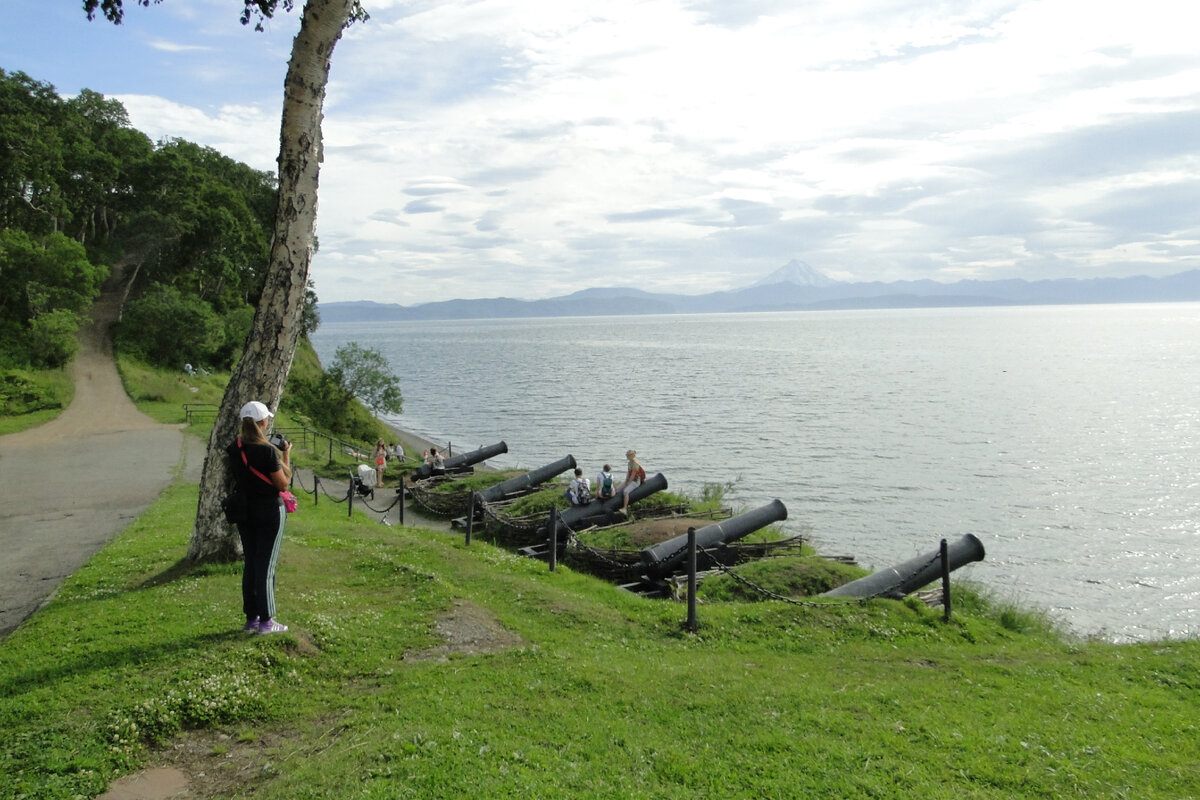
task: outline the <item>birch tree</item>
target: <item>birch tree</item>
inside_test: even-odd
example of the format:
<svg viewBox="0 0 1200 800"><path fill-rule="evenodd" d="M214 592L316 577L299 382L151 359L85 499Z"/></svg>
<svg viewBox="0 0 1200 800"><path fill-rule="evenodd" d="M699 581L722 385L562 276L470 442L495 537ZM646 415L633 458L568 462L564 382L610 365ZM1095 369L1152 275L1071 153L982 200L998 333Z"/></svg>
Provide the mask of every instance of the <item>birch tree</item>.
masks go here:
<svg viewBox="0 0 1200 800"><path fill-rule="evenodd" d="M304 0L300 28L294 40L285 80L280 138L278 200L265 285L241 359L232 373L210 436L201 479L196 518L186 557L192 560L234 560L240 557L240 543L234 529L224 521L220 502L234 482L223 448L236 436L238 410L248 400L259 400L277 409L302 329L305 299L314 242L319 172L322 155L322 114L332 55L344 29L354 21L367 19L358 0ZM242 25L254 21L257 29L280 8L290 12L294 0L243 0ZM124 14L123 0L85 0L84 6L90 20L99 11L107 20L119 24ZM153 0L134 0L138 5L149 6Z"/></svg>

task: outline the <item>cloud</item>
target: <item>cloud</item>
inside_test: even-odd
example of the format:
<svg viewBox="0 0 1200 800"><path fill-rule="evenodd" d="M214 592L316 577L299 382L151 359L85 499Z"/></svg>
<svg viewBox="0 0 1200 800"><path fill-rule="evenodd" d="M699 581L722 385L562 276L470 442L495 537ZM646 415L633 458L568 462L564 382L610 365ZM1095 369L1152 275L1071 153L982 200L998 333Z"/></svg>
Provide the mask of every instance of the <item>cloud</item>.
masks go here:
<svg viewBox="0 0 1200 800"><path fill-rule="evenodd" d="M1115 237L1125 241L1135 237L1156 237L1180 234L1189 239L1200 239L1200 218L1196 213L1200 205L1200 177L1186 180L1120 190L1109 193L1098 202L1080 208L1079 218L1111 231Z"/></svg>
<svg viewBox="0 0 1200 800"><path fill-rule="evenodd" d="M974 0L938 5L919 0L744 0L616 0L602 5L574 0L551 4L520 0L371 0L371 21L347 29L334 54L326 106L315 278L323 301L374 298L406 303L470 295L542 297L579 288L581 281L690 293L741 286L795 258L845 280L949 279L1179 272L1197 266L1199 233L1191 219L1200 180L1200 57L1194 45L1200 4L1142 0L1135 11L1068 0ZM41 0L12 0L8 14L22 37L2 39L16 66L38 65L58 84L91 88L124 101L135 125L152 137L178 136L211 146L261 169L275 169L283 72L299 14L277 16L264 36L242 30L224 0L131 8L122 30L74 24L35 26Z"/></svg>
<svg viewBox="0 0 1200 800"><path fill-rule="evenodd" d="M605 218L611 222L627 222L652 221L677 218L695 213L696 209L692 208L665 208L663 209L648 209L630 212L619 212L608 214Z"/></svg>
<svg viewBox="0 0 1200 800"><path fill-rule="evenodd" d="M409 223L404 219L402 213L392 209L381 209L369 215L368 219L403 227L408 227Z"/></svg>
<svg viewBox="0 0 1200 800"><path fill-rule="evenodd" d="M408 203L404 206L404 213L409 214L423 214L434 213L444 211L446 207L432 202L428 200L423 199L421 200L415 200Z"/></svg>
<svg viewBox="0 0 1200 800"><path fill-rule="evenodd" d="M244 162L258 169L273 170L278 154L278 120L260 107L240 105L224 105L208 111L169 101L157 96L135 95L114 95L127 110L135 127L156 141L169 138L182 138L212 147L231 157Z"/></svg>
<svg viewBox="0 0 1200 800"><path fill-rule="evenodd" d="M179 43L162 40L154 40L148 44L154 49L172 53L195 52L206 52L212 49L210 46Z"/></svg>
<svg viewBox="0 0 1200 800"><path fill-rule="evenodd" d="M450 179L427 179L418 181L412 183L403 190L405 194L417 196L430 196L464 191L465 187Z"/></svg>

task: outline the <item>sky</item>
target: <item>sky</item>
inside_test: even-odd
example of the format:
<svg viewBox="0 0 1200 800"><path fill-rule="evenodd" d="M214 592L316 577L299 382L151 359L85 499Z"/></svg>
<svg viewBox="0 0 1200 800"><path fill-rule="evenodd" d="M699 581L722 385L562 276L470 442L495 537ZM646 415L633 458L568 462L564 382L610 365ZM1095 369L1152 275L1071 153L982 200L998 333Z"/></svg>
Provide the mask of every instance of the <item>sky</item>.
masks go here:
<svg viewBox="0 0 1200 800"><path fill-rule="evenodd" d="M334 52L326 106L313 279L322 302L365 300L408 305L459 298L546 298L601 285L696 295L749 285L794 259L840 281L1082 278L1172 274L1200 267L1200 8L1194 0L713 0L362 0L372 19L348 29ZM80 0L1 0L0 69L25 72L69 97L85 87L123 102L134 126L155 140L178 137L209 146L259 169L275 171L284 74L301 12L279 13L262 34L239 24L240 0L168 0L145 9L128 0L125 25L86 20Z"/></svg>

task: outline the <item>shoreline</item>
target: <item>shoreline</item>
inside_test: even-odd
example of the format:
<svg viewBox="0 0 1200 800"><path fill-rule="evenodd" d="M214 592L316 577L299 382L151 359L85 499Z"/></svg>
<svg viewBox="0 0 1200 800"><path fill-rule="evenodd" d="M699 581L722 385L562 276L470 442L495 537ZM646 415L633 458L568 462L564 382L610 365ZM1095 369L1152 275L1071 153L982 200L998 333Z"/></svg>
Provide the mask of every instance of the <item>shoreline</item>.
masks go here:
<svg viewBox="0 0 1200 800"><path fill-rule="evenodd" d="M391 438L385 438L385 442L390 446L398 441L403 446L406 460L415 459L419 462L423 458L420 454L432 447L437 447L448 457L455 455L451 443L439 443L411 431L398 427L377 416L378 421L389 431ZM495 469L484 462L474 465L478 469L490 470Z"/></svg>
<svg viewBox="0 0 1200 800"><path fill-rule="evenodd" d="M391 440L384 439L389 446L397 442L403 446L406 460L415 457L420 459L420 453L434 446L442 448L442 445L412 432L397 427L379 418L379 420L391 434Z"/></svg>

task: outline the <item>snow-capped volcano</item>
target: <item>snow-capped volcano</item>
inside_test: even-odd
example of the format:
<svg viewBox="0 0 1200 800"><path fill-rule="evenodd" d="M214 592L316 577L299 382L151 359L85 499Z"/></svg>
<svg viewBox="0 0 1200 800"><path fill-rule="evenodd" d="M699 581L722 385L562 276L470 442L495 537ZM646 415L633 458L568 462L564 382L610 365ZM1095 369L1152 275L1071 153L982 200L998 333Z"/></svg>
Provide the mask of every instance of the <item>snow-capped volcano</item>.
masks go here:
<svg viewBox="0 0 1200 800"><path fill-rule="evenodd" d="M804 261L793 259L783 266L755 282L751 286L763 286L784 283L789 283L801 286L823 287L834 285L836 282L815 269Z"/></svg>

